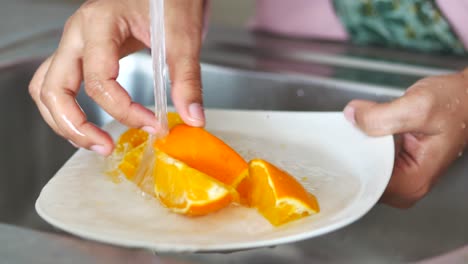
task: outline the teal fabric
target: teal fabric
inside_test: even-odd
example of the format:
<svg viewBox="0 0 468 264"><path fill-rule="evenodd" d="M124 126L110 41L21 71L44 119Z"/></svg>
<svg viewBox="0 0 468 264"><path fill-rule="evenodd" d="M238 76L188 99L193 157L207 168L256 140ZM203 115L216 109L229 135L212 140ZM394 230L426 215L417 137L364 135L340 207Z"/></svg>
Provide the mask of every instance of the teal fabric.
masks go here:
<svg viewBox="0 0 468 264"><path fill-rule="evenodd" d="M435 52L461 54L467 54L463 45L451 29L450 25L441 13L434 0L334 0L334 4L337 14L346 28L352 42L359 44L371 44L402 48L413 49L428 52Z"/></svg>

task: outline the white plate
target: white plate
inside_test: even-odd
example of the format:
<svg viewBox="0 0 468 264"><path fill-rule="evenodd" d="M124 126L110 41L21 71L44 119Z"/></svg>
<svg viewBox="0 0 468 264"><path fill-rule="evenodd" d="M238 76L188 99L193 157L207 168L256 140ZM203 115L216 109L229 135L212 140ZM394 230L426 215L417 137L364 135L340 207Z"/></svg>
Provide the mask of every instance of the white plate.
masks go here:
<svg viewBox="0 0 468 264"><path fill-rule="evenodd" d="M392 136L372 138L366 136L344 119L341 113L240 111L218 110L207 110L207 129L224 140L248 160L255 157L261 157L286 170L299 179L318 199L321 209L318 214L275 228L253 209L232 206L207 216L192 218L171 213L153 198L142 196L137 187L126 181L116 184L105 174L105 160L86 150L79 150L57 173L43 189L36 203L36 209L40 216L54 226L81 237L122 246L144 248L160 251L230 251L269 246L297 241L319 236L345 226L357 220L372 208L384 191L392 172L394 157L394 148ZM105 127L114 138L127 129L116 122L112 122Z"/></svg>

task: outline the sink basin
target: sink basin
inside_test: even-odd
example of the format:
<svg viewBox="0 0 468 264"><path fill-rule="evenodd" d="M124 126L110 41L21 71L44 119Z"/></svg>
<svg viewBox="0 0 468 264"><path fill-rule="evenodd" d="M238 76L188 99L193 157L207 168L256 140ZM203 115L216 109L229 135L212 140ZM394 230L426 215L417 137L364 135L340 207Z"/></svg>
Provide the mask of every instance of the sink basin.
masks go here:
<svg viewBox="0 0 468 264"><path fill-rule="evenodd" d="M412 208L407 210L394 209L384 205L377 205L359 221L333 233L307 241L270 248L224 254L174 254L168 256L186 261L194 261L204 263L308 263L315 261L321 262L372 263L417 261L439 256L468 244L468 208L466 202L468 198L467 186L468 154L456 161L430 194ZM0 153L0 165L2 172L0 179L0 222L18 227L56 233L60 236L69 236L56 230L39 218L34 209L34 203L41 189L75 150L68 142L55 135L43 121L28 94L27 85L40 60L31 60L0 67L0 111L3 127L0 131L3 149ZM202 64L205 106L214 108L306 111L340 111L348 101L354 98L361 98L379 101L387 101L401 94L403 90L374 85L369 85L296 74L287 74L250 71L237 67L226 67L209 64ZM136 54L122 60L119 81L129 92L136 101L146 105L152 105L151 61L147 54ZM112 119L95 104L82 92L78 98L89 119L101 126Z"/></svg>

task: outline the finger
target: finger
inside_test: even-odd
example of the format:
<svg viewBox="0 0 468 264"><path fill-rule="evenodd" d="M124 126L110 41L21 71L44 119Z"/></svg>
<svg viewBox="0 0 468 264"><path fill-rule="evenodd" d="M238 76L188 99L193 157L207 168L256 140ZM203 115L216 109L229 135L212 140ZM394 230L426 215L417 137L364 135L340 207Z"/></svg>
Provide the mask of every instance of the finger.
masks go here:
<svg viewBox="0 0 468 264"><path fill-rule="evenodd" d="M49 69L52 60L54 55L49 56L39 67L35 73L29 85L29 92L32 98L36 104L38 108L40 113L46 122L54 131L54 132L63 137L61 130L59 129L50 113L46 107L40 99L41 89L43 85L46 73Z"/></svg>
<svg viewBox="0 0 468 264"><path fill-rule="evenodd" d="M41 95L41 100L47 108L64 137L78 145L97 152L102 155L109 155L113 147L113 142L109 135L91 123L87 121L85 114L77 103L75 98L81 81L81 64L77 58L70 60L69 56L63 54L58 51L52 62L46 77Z"/></svg>
<svg viewBox="0 0 468 264"><path fill-rule="evenodd" d="M402 135L402 150L396 157L394 169L389 183L381 199L382 202L398 208L409 208L424 197L430 190L439 176L443 173L454 158L454 153L451 153L451 147L446 144L448 140L441 137L427 137L420 139L411 134L407 133Z"/></svg>
<svg viewBox="0 0 468 264"><path fill-rule="evenodd" d="M74 47L80 46L73 42L72 38L76 36L75 34L64 34L64 37L52 61L45 78L43 87L41 91L41 100L48 110L64 137L78 145L97 152L102 155L109 155L113 147L113 142L109 135L91 123L87 121L85 114L77 103L75 98L80 86L82 75L82 68L79 50Z"/></svg>
<svg viewBox="0 0 468 264"><path fill-rule="evenodd" d="M402 151L403 151L402 145L403 141L402 136L401 134L397 134L393 136L394 140L395 157L396 158L398 154Z"/></svg>
<svg viewBox="0 0 468 264"><path fill-rule="evenodd" d="M178 112L184 121L186 123L192 126L201 127L205 125L205 118L202 100L202 93L200 71L200 66L197 60L191 60L183 61L179 59L171 65L172 93L173 102Z"/></svg>
<svg viewBox="0 0 468 264"><path fill-rule="evenodd" d="M121 123L131 127L142 127L150 133L156 133L156 119L154 113L141 105L132 101L128 93L120 85L116 80L118 75L119 67L120 50L121 44L118 29L114 23L103 22L101 21L94 27L90 27L85 30L85 35L86 43L84 48L83 65L85 88L87 94L101 106L108 113Z"/></svg>
<svg viewBox="0 0 468 264"><path fill-rule="evenodd" d="M434 125L432 113L433 112L434 100L428 96L424 96L414 93L410 93L389 103L378 103L362 100L355 100L351 102L345 107L344 111L345 117L369 135L374 136L380 136L400 133L418 131L416 132L432 134L439 132Z"/></svg>
<svg viewBox="0 0 468 264"><path fill-rule="evenodd" d="M410 208L416 201L420 199L425 192L424 186L425 186L426 175L420 175L421 171L421 167L418 160L414 158L416 152L421 152L422 144L417 138L410 134L406 133L401 135L399 139L402 148L396 153L394 168L390 181L380 201L393 207L400 208Z"/></svg>
<svg viewBox="0 0 468 264"><path fill-rule="evenodd" d="M185 123L194 126L204 126L205 120L202 98L202 92L201 77L199 59L199 54L201 46L201 42L203 19L203 1L190 1L190 5L185 1L177 0L179 1L168 1L165 10L165 18L167 36L166 45L168 47L167 54L168 63L172 86L172 99L177 110Z"/></svg>
<svg viewBox="0 0 468 264"><path fill-rule="evenodd" d="M134 38L129 38L131 39L126 40L122 45L119 52L119 58L122 58L127 56L137 51L141 50L146 47L148 47L144 43Z"/></svg>
<svg viewBox="0 0 468 264"><path fill-rule="evenodd" d="M398 162L404 163L404 165L400 164L395 166L394 172L390 181L390 182L380 200L381 202L396 208L406 209L412 207L428 193L432 185L425 182L425 175L422 175L417 166L408 164L408 157L401 157Z"/></svg>

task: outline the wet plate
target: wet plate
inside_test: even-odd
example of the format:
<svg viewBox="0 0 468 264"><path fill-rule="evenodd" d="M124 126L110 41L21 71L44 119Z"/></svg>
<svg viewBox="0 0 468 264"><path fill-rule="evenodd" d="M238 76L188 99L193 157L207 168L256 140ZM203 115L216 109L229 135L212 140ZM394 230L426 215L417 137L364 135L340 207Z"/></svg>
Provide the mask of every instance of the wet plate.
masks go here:
<svg viewBox="0 0 468 264"><path fill-rule="evenodd" d="M43 189L36 203L36 209L40 216L54 226L81 237L122 246L152 249L158 251L229 251L270 246L312 238L345 226L359 219L375 205L387 185L393 168L394 148L392 137L371 138L366 136L344 119L341 113L240 111L220 110L207 110L207 130L221 138L235 149L247 160L258 157L266 159L295 176L311 192L317 196L321 209L320 213L275 228L253 209L236 206L231 206L216 213L201 217L192 218L172 213L153 198L142 195L137 187L126 181L116 183L103 173L106 169L106 160L91 152L79 149ZM113 121L105 127L115 139L127 128Z"/></svg>

